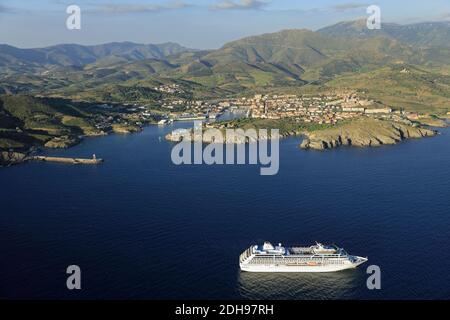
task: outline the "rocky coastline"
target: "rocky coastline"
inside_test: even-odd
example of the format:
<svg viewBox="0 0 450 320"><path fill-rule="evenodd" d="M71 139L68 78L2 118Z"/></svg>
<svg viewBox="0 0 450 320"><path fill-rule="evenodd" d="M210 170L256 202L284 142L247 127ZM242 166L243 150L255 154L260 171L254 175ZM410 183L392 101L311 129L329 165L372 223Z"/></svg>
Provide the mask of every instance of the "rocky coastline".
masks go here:
<svg viewBox="0 0 450 320"><path fill-rule="evenodd" d="M0 167L7 167L23 163L31 159L33 154L36 154L40 147L40 146L30 146L17 149L0 149ZM70 148L80 143L85 136L100 136L107 135L107 133L100 134L90 134L83 136L66 135L60 136L55 136L41 145L42 147L50 149L65 149ZM115 126L111 132L117 134L129 134L142 131L142 128L137 126Z"/></svg>
<svg viewBox="0 0 450 320"><path fill-rule="evenodd" d="M396 144L407 139L412 139L435 136L437 132L433 130L424 128L419 126L413 126L402 123L372 119L360 119L338 127L329 129L305 133L305 138L300 146L302 149L323 150L337 148L341 146L368 147L375 147L385 145L391 145Z"/></svg>
<svg viewBox="0 0 450 320"><path fill-rule="evenodd" d="M1 151L0 154L0 167L7 166L9 166L22 163L22 162L26 161L27 157L25 153L9 151Z"/></svg>
<svg viewBox="0 0 450 320"><path fill-rule="evenodd" d="M217 143L231 143L240 144L253 143L262 140L266 140L270 139L269 135L260 134L255 137L247 136L238 132L232 137L227 137L226 134L223 134L223 141L215 139L215 137L207 134L199 135L194 135L191 129L188 133L181 134L171 133L167 134L165 137L166 140L172 142L180 142L185 139L191 142L201 142L206 144Z"/></svg>
<svg viewBox="0 0 450 320"><path fill-rule="evenodd" d="M118 134L127 134L141 132L142 130L142 128L138 126L129 125L115 124L113 125L112 126L112 132Z"/></svg>
<svg viewBox="0 0 450 320"><path fill-rule="evenodd" d="M80 137L70 136L58 136L60 137L55 137L48 141L44 144L44 147L48 148L61 149L69 148L76 145L81 142L81 138Z"/></svg>
<svg viewBox="0 0 450 320"><path fill-rule="evenodd" d="M335 127L331 128L313 131L305 131L297 130L287 131L280 134L280 138L303 135L304 139L300 146L301 149L310 150L324 150L336 148L343 146L366 147L375 147L385 145L393 145L408 139L412 139L435 136L438 132L433 130L419 126L414 126L403 123L366 118L362 118L348 123L341 124ZM186 130L183 134L179 134L170 133L165 136L165 139L172 142L181 142L186 135L189 141L194 142L200 141L207 144L214 143L233 143L242 144L270 139L270 134L265 134L254 137L249 137L242 134L237 131L232 140L228 140L224 133L224 141L219 141L215 140L214 136L204 134L200 136L194 135L192 130ZM15 151L0 151L0 166L8 166L22 163L28 160L27 152ZM55 138L46 143L44 147L51 148L68 148L80 142L80 138L68 136ZM122 134L140 131L138 129L132 128L127 128L121 132ZM117 133L122 130L116 130Z"/></svg>
<svg viewBox="0 0 450 320"><path fill-rule="evenodd" d="M367 147L373 147L396 144L408 139L413 139L436 136L437 132L417 125L412 125L404 123L368 118L361 118L347 123L343 123L331 128L311 131L299 130L288 131L280 134L280 138L284 138L292 136L305 136L300 146L304 150L324 150L336 148L342 146ZM185 139L191 142L201 142L206 144L215 143L231 143L242 144L270 139L269 135L261 135L257 137L249 137L237 132L234 138L227 138L223 132L224 141L218 141L208 134L194 135L192 130L187 129L165 135L165 139L172 142L179 142Z"/></svg>

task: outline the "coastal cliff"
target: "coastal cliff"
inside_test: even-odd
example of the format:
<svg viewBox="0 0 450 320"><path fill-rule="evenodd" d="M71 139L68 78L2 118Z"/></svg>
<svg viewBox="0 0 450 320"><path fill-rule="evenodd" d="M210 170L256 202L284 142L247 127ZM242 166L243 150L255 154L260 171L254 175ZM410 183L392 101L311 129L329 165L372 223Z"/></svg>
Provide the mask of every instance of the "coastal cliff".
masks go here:
<svg viewBox="0 0 450 320"><path fill-rule="evenodd" d="M18 152L2 151L0 153L0 166L7 166L21 163L25 161L26 159L26 154Z"/></svg>
<svg viewBox="0 0 450 320"><path fill-rule="evenodd" d="M323 150L335 148L342 146L373 147L384 145L390 145L395 144L407 139L435 136L438 132L420 127L416 127L402 123L365 118L346 123L334 128L305 133L305 138L300 146L303 149Z"/></svg>
<svg viewBox="0 0 450 320"><path fill-rule="evenodd" d="M70 136L62 136L58 137L55 137L45 143L44 146L47 148L58 148L62 149L69 148L79 143L82 140L78 137Z"/></svg>

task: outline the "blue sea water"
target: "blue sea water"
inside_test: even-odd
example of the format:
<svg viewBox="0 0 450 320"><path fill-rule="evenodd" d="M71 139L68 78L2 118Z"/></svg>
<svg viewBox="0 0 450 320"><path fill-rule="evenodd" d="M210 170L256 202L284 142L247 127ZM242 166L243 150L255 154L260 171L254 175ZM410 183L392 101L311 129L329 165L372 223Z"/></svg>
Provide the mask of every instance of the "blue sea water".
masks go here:
<svg viewBox="0 0 450 320"><path fill-rule="evenodd" d="M30 163L0 170L0 298L180 299L450 299L450 131L445 128L438 137L409 141L398 145L369 149L344 148L323 152L298 150L299 138L289 138L280 143L280 174L273 176L260 176L258 166L242 165L206 166L177 166L171 163L170 153L173 145L161 139L172 127L149 126L142 133L123 136L117 135L88 139L72 149L47 152L52 155L91 157L93 153L107 161L101 166L71 166L47 163ZM276 243L309 245L316 241L339 244L352 254L369 257L369 262L358 269L330 274L249 274L239 272L238 257L249 245L265 240ZM66 268L74 263L82 269L82 290L69 292L66 287ZM368 290L366 268L371 264L381 267L381 290Z"/></svg>

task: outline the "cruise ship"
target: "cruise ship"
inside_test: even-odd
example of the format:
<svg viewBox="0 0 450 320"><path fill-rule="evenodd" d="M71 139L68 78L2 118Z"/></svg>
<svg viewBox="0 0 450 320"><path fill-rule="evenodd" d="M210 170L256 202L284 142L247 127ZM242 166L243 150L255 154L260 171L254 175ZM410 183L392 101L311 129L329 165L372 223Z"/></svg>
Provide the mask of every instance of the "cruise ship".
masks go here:
<svg viewBox="0 0 450 320"><path fill-rule="evenodd" d="M328 246L318 243L309 247L284 247L280 244L274 247L270 242L266 242L262 245L255 245L250 247L239 256L240 270L248 272L258 272L262 273L273 272L297 272L295 273L308 272L314 273L321 272L333 272L355 268L367 261L367 257L362 257L350 255L343 249L334 245Z"/></svg>

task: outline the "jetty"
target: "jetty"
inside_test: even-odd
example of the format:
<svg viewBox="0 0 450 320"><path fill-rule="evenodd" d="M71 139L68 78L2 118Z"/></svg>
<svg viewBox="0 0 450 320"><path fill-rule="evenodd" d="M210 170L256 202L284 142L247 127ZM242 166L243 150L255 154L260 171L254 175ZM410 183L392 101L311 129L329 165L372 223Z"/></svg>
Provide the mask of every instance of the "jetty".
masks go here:
<svg viewBox="0 0 450 320"><path fill-rule="evenodd" d="M80 158L57 157L43 156L33 156L28 158L27 160L36 161L51 162L68 164L72 164L76 165L80 164L83 165L98 165L104 162L104 160L99 158L95 158L95 154L92 159Z"/></svg>

